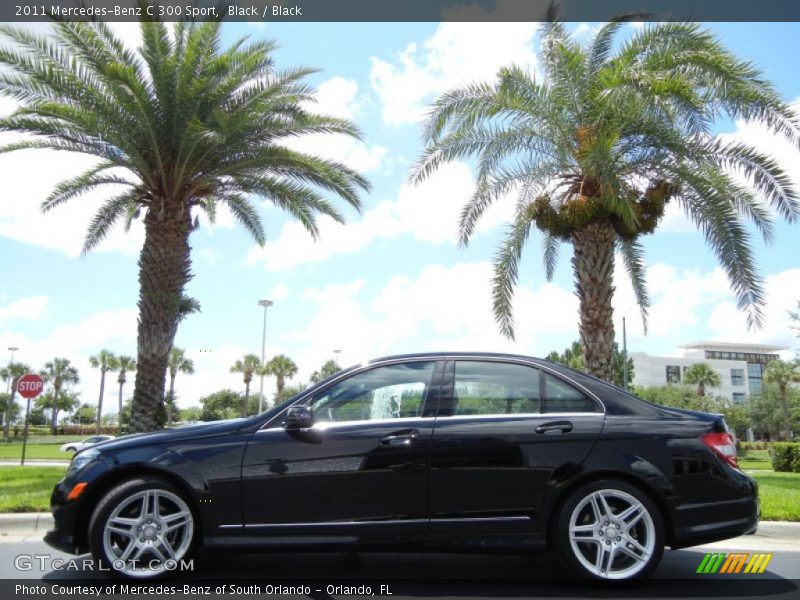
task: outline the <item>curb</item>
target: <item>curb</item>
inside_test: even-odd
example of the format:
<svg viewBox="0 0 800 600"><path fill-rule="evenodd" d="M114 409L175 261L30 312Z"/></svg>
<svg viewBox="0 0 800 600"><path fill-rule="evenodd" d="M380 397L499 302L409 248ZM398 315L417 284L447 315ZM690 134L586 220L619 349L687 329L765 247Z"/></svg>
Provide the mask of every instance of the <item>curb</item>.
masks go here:
<svg viewBox="0 0 800 600"><path fill-rule="evenodd" d="M13 513L9 514L0 514L0 533L21 533L45 531L54 527L54 521L51 513Z"/></svg>

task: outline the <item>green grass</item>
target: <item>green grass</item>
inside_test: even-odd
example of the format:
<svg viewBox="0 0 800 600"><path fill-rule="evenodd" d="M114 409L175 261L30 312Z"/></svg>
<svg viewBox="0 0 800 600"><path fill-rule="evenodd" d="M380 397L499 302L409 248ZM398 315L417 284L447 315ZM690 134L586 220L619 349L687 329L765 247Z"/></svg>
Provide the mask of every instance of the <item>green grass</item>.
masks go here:
<svg viewBox="0 0 800 600"><path fill-rule="evenodd" d="M73 453L69 452L61 452L58 444L27 443L26 458L37 459L71 460ZM20 460L22 449L22 443L16 442L0 444L0 460Z"/></svg>
<svg viewBox="0 0 800 600"><path fill-rule="evenodd" d="M0 513L27 512L45 512L49 510L49 500L54 484L64 476L66 468L58 467L31 467L5 466L0 468Z"/></svg>
<svg viewBox="0 0 800 600"><path fill-rule="evenodd" d="M739 452L738 461L740 468L744 470L771 470L772 466L770 458L767 450L746 450Z"/></svg>
<svg viewBox="0 0 800 600"><path fill-rule="evenodd" d="M777 473L771 471L767 472L757 472L748 474L758 482L761 501L761 519L766 520L800 521L800 473Z"/></svg>

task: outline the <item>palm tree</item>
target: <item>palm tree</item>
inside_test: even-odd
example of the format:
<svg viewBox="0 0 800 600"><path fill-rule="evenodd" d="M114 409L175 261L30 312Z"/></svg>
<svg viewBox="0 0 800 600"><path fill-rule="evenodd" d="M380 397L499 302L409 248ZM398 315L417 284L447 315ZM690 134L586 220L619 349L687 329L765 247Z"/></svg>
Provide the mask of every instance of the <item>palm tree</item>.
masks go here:
<svg viewBox="0 0 800 600"><path fill-rule="evenodd" d="M272 375L276 377L276 389L277 387L276 397L281 397L285 387L286 379L291 379L298 373L298 367L292 359L282 353L274 357L263 366L263 371L265 375Z"/></svg>
<svg viewBox="0 0 800 600"><path fill-rule="evenodd" d="M51 415L51 432L55 435L57 426L57 420L60 404L60 395L65 386L78 383L79 377L77 368L71 365L69 359L56 357L51 361L47 362L44 369L40 374L46 382L52 386L53 402L53 409ZM98 406L98 418L100 414Z"/></svg>
<svg viewBox="0 0 800 600"><path fill-rule="evenodd" d="M71 412L77 408L80 403L80 393L65 388L62 389L57 398L54 391L47 392L37 398L36 403L39 407L47 409L51 411L51 415L64 411Z"/></svg>
<svg viewBox="0 0 800 600"><path fill-rule="evenodd" d="M42 206L45 212L96 188L110 185L113 190L90 224L83 252L96 248L116 223L122 222L126 229L141 215L146 235L139 260L138 349L132 421L133 431L149 431L161 426L159 411L163 399L168 357L181 317L198 308L197 302L183 293L191 277L190 234L199 227L198 213L204 212L212 223L219 206L225 206L261 246L265 240L262 223L252 197L263 198L297 218L315 239L319 234L316 215L327 215L342 223L344 217L323 192L331 193L360 211L360 191L370 189L366 180L344 164L289 149L285 141L311 134L339 134L360 138L357 128L346 120L309 113L304 106L314 100L313 89L304 81L314 70L303 68L276 71L272 58L274 42L241 40L222 50L221 23L176 23L171 32L164 23L150 21L141 23L141 48L131 52L105 23L56 22L46 35L0 24L0 33L11 39L15 46L0 49L0 93L22 102L23 106L0 121L0 131L12 131L32 136L0 147L0 153L34 147L89 154L100 160L93 168L58 185Z"/></svg>
<svg viewBox="0 0 800 600"><path fill-rule="evenodd" d="M119 422L121 428L123 409L123 387L126 382L126 377L127 373L136 369L136 363L134 359L124 355L116 357L116 368L118 369L119 373L117 380L119 385L118 408Z"/></svg>
<svg viewBox="0 0 800 600"><path fill-rule="evenodd" d="M89 360L91 367L100 369L101 375L100 389L98 398L97 417L97 432L99 435L101 428L102 411L105 383L106 372L115 370L118 368L116 356L108 350L103 349L95 356L90 357Z"/></svg>
<svg viewBox="0 0 800 600"><path fill-rule="evenodd" d="M718 387L722 384L720 376L715 370L705 363L695 363L686 369L683 378L684 382L688 384L697 385L697 394L701 397L705 397L706 387Z"/></svg>
<svg viewBox="0 0 800 600"><path fill-rule="evenodd" d="M460 243L466 246L486 209L499 198L516 193L517 212L494 259L493 310L502 334L513 338L512 304L522 253L535 226L542 236L546 277L551 280L562 241L573 245L572 264L580 314L580 338L589 372L611 382L614 332L612 312L614 253L619 250L636 295L645 326L648 306L642 237L655 231L669 202L678 204L701 231L726 273L750 326L761 325L764 294L744 220L751 220L768 242L772 236L772 215L766 204L790 223L797 219L800 207L789 177L772 158L744 142L722 140L710 134L717 115L756 120L797 146L800 140L797 117L754 65L732 56L712 34L693 23L649 24L624 41L616 40L624 17L604 25L586 46L573 40L558 21L544 24L540 53L545 76L542 80L516 65L501 69L495 82L471 84L446 93L433 104L424 126L426 148L412 174L412 181L421 182L447 161L477 156L477 188L460 215ZM731 172L744 173L747 183L741 183Z"/></svg>
<svg viewBox="0 0 800 600"><path fill-rule="evenodd" d="M10 397L6 405L3 427L3 437L6 441L9 437L9 432L10 422L13 411L18 382L21 377L31 371L31 367L24 363L16 362L0 369L0 377L5 381L10 381Z"/></svg>
<svg viewBox="0 0 800 600"><path fill-rule="evenodd" d="M246 416L246 409L249 397L250 385L254 374L258 373L263 366L259 357L254 354L246 354L242 360L237 360L230 370L231 373L242 373L245 386L245 393L242 410L242 416Z"/></svg>
<svg viewBox="0 0 800 600"><path fill-rule="evenodd" d="M167 405L167 422L168 426L172 427L175 398L174 386L176 377L179 372L186 374L194 374L194 366L193 361L185 356L185 350L177 347L173 347L170 352L168 363L168 369L170 380Z"/></svg>
<svg viewBox="0 0 800 600"><path fill-rule="evenodd" d="M764 382L775 385L778 389L783 416L783 433L786 440L789 440L791 433L791 422L787 391L790 384L800 382L800 371L796 362L788 362L780 360L774 360L769 363L763 374L763 378Z"/></svg>
<svg viewBox="0 0 800 600"><path fill-rule="evenodd" d="M333 360L327 360L318 371L314 371L311 375L310 378L311 383L314 384L340 371L341 369L337 363Z"/></svg>

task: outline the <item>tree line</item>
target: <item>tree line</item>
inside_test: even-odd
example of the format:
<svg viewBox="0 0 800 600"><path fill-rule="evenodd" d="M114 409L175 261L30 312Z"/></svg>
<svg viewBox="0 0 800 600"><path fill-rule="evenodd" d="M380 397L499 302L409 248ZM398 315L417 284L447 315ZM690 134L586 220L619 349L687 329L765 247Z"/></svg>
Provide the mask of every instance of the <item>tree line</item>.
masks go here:
<svg viewBox="0 0 800 600"><path fill-rule="evenodd" d="M295 377L299 366L286 354L279 354L263 362L255 354L248 354L230 366L230 372L241 374L245 392L223 390L199 399L200 406L178 410L176 384L178 374L190 375L195 373L194 363L183 348L175 347L170 351L166 376L168 380L165 386L167 391L157 410L165 426L172 427L176 417L181 421L212 420L257 414L259 407L259 397L251 397L251 384L255 376L275 376L277 389L271 401L276 404L305 389L306 385L301 383L290 386L286 383ZM56 433L60 413L71 413L70 422L78 424L95 423L99 434L103 424L111 424L112 416L102 414L107 373L117 373L118 393L118 410L115 418L122 431L130 429L133 410L133 399L123 400L123 389L129 374L136 369L136 363L131 357L114 353L104 349L89 359L90 367L101 370L100 389L96 406L81 402L81 394L73 389L80 381L78 369L67 358L53 358L39 372L46 384L46 391L35 400L30 416L32 425L43 425L49 421L52 434ZM16 397L17 382L25 373L34 372L30 365L19 361L0 369L0 378L12 389L10 394L0 393L0 418L2 418L4 440L9 438L10 424L23 416ZM336 361L328 360L309 377L312 384L340 371Z"/></svg>

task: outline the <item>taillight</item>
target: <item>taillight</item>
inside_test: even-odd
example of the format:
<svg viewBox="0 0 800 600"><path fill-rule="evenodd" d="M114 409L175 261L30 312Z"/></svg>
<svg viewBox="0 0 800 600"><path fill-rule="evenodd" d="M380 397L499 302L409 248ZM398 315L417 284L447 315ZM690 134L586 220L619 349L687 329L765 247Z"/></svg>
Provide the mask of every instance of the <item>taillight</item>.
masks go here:
<svg viewBox="0 0 800 600"><path fill-rule="evenodd" d="M703 443L707 446L726 462L733 467L738 469L736 445L732 435L727 432L716 432L703 435L701 439Z"/></svg>

